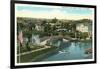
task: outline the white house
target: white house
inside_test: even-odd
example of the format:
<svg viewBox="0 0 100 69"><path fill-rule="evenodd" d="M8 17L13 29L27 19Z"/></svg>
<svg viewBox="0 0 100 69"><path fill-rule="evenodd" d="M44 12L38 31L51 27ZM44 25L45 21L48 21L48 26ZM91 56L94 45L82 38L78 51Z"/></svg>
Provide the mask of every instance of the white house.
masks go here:
<svg viewBox="0 0 100 69"><path fill-rule="evenodd" d="M82 25L84 24L79 24L78 26L77 24L76 30L80 31L81 32L88 32L88 26Z"/></svg>
<svg viewBox="0 0 100 69"><path fill-rule="evenodd" d="M88 24L90 23L87 23L83 24L85 23L81 23L76 25L76 30L80 31L81 32L91 32L92 30L92 25Z"/></svg>
<svg viewBox="0 0 100 69"><path fill-rule="evenodd" d="M39 31L43 31L44 30L43 26L42 26L38 24L36 24L35 27L36 30Z"/></svg>

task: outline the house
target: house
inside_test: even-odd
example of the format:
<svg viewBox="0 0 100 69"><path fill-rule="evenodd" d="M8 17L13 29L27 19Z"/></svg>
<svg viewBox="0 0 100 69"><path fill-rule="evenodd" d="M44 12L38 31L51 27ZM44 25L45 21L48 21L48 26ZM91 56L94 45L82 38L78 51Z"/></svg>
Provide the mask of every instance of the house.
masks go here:
<svg viewBox="0 0 100 69"><path fill-rule="evenodd" d="M90 23L81 23L76 25L76 30L83 33L86 32L88 33L88 37L85 39L90 39L92 36L92 24Z"/></svg>
<svg viewBox="0 0 100 69"><path fill-rule="evenodd" d="M44 29L44 27L39 24L35 24L35 29L38 31L43 31Z"/></svg>
<svg viewBox="0 0 100 69"><path fill-rule="evenodd" d="M76 30L82 32L92 32L92 25L89 23L80 23L76 25Z"/></svg>

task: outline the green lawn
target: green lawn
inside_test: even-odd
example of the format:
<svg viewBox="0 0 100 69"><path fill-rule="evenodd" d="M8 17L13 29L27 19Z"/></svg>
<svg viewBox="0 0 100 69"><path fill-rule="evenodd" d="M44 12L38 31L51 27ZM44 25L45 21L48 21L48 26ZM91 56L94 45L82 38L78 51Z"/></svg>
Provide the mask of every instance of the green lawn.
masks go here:
<svg viewBox="0 0 100 69"><path fill-rule="evenodd" d="M48 48L34 52L30 53L31 54L21 55L20 58L20 63L29 62L33 62L31 61L37 58L35 57L37 57L43 54L43 55L50 52L54 51L56 48L57 47L50 47L52 48ZM19 60L19 56L17 56L17 63ZM32 49L35 50L37 49Z"/></svg>

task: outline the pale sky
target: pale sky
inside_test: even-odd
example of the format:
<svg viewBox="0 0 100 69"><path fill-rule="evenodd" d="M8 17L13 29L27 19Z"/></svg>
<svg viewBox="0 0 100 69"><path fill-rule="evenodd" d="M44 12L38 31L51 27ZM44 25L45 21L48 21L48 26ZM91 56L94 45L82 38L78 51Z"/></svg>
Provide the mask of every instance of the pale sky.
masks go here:
<svg viewBox="0 0 100 69"><path fill-rule="evenodd" d="M58 19L72 19L76 20L81 19L92 19L93 17L93 15L94 13L92 8L84 8L80 7L82 8L78 7L72 7L62 6L64 7L59 6L55 6L41 5L35 5L21 4L16 4L15 7L15 11L17 12L14 14L18 17L24 17L39 18L45 18L52 19L56 17Z"/></svg>

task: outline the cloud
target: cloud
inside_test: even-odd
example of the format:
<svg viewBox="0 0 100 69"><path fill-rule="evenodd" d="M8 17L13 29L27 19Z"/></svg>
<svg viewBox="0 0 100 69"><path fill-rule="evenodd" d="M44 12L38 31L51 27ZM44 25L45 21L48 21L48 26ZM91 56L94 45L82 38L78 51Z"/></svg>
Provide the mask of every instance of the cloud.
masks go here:
<svg viewBox="0 0 100 69"><path fill-rule="evenodd" d="M33 11L25 9L21 10L22 11L17 11L16 14L17 17L25 17L38 18L47 18L52 19L56 17L58 19L75 19L73 20L81 19L85 19L83 18L87 19L91 19L93 17L92 13L90 16L90 14L88 15L74 14L66 13L63 11L59 10L59 8L56 8L50 11Z"/></svg>

